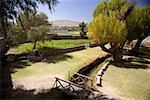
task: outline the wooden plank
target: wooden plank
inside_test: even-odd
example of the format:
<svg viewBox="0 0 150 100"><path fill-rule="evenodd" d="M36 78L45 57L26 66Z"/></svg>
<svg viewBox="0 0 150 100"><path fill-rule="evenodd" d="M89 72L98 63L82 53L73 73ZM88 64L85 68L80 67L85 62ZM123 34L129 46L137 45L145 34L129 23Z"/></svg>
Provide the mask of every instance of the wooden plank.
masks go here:
<svg viewBox="0 0 150 100"><path fill-rule="evenodd" d="M65 88L64 87L58 79L57 83L58 81L59 83L62 87L64 90Z"/></svg>
<svg viewBox="0 0 150 100"><path fill-rule="evenodd" d="M82 82L85 82L86 84L87 80L88 79L81 78Z"/></svg>
<svg viewBox="0 0 150 100"><path fill-rule="evenodd" d="M83 85L81 84L85 85L85 82L82 81L82 82L77 83L80 84Z"/></svg>
<svg viewBox="0 0 150 100"><path fill-rule="evenodd" d="M78 77L74 78L76 77L72 77L71 81L72 79L74 81L78 80Z"/></svg>
<svg viewBox="0 0 150 100"><path fill-rule="evenodd" d="M93 79L89 77L75 72L71 72L73 73L80 76L84 77L90 80L91 80Z"/></svg>
<svg viewBox="0 0 150 100"><path fill-rule="evenodd" d="M86 87L81 86L69 81L66 81L59 78L55 77L57 79L64 82L69 84L69 83L75 86L85 89Z"/></svg>

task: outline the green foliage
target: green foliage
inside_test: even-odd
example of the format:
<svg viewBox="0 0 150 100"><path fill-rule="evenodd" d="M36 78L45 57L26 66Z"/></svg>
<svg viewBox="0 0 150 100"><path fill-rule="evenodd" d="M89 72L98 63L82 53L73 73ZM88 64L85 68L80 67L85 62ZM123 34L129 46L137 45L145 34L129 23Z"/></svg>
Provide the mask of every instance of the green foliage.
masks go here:
<svg viewBox="0 0 150 100"><path fill-rule="evenodd" d="M127 21L128 32L129 32L128 36L128 40L131 41L134 39L136 39L140 38L145 35L144 39L145 38L149 35L150 35L150 7L138 7L134 9L130 16L128 16Z"/></svg>
<svg viewBox="0 0 150 100"><path fill-rule="evenodd" d="M90 44L94 43L90 40L53 40L49 41L51 40L47 40L43 42L41 41L39 41L36 49L40 49L44 47L57 48L62 48L60 49L65 48L66 48L82 45L86 44ZM12 48L12 51L16 51L14 52L19 53L25 52L32 51L33 45L33 43L26 43L22 44L14 48Z"/></svg>
<svg viewBox="0 0 150 100"><path fill-rule="evenodd" d="M30 12L32 12L33 8L35 11L38 7L38 4L44 4L48 6L51 11L52 9L58 2L57 0L1 0L0 2L1 12L0 10L2 18L2 19L6 19L8 22L8 18L10 20L14 19L19 16L21 11Z"/></svg>
<svg viewBox="0 0 150 100"><path fill-rule="evenodd" d="M93 19L88 28L89 33L89 37L101 46L104 51L111 53L113 57L115 62L122 62L122 49L127 39L126 39L128 32L126 21L126 19L130 14L134 7L133 3L131 3L126 0L104 0L100 3L99 3L93 14ZM107 47L106 49L104 45L108 43L110 43L111 47L108 51Z"/></svg>
<svg viewBox="0 0 150 100"><path fill-rule="evenodd" d="M12 41L11 39L11 45L19 45L19 43L25 42L29 39L28 38L27 34L23 33L25 32L21 30L23 29L17 25L13 25L12 28L12 33L11 37Z"/></svg>
<svg viewBox="0 0 150 100"><path fill-rule="evenodd" d="M45 38L46 35L49 31L49 26L48 26L40 25L42 26L32 27L31 28L28 33L28 36L31 41L37 41L45 39L46 37Z"/></svg>
<svg viewBox="0 0 150 100"><path fill-rule="evenodd" d="M20 24L22 28L23 27L25 28L23 28L24 30L30 28L27 26L31 23L33 23L33 22L29 20L32 19L34 18L29 18L28 13L31 12L33 13L33 9L34 9L34 13L35 13L38 7L38 3L39 4L47 5L49 7L50 11L52 11L54 6L57 6L55 5L59 2L56 0L0 0L0 12L1 18L0 16L1 24L2 32L0 33L0 37L2 37L5 39L1 41L5 41L7 42L7 46L11 45L9 43L9 39L11 34L10 33L12 32L8 32L8 31L10 27L8 26L12 26L8 23L11 21L15 22L13 21L17 19L19 19L16 21L22 21L24 20L24 24ZM35 23L38 24L40 23L37 23L43 21L48 18L43 14L40 15L41 18L34 19L39 22ZM20 14L23 12L26 12L26 16L23 18L27 19L25 20L20 18ZM6 45L4 45L3 49L6 48ZM42 20L36 20L38 19L44 19ZM27 20L28 19L28 21L25 21Z"/></svg>
<svg viewBox="0 0 150 100"><path fill-rule="evenodd" d="M87 25L83 22L79 24L80 31L80 35L83 37L86 36L87 30Z"/></svg>
<svg viewBox="0 0 150 100"><path fill-rule="evenodd" d="M18 24L21 26L21 23L25 29L28 30L30 29L30 25L32 28L33 26L48 25L49 23L48 22L48 18L46 14L42 12L38 13L33 10L31 11L33 12L27 13L29 12L25 12L21 13L17 19Z"/></svg>
<svg viewBox="0 0 150 100"><path fill-rule="evenodd" d="M10 25L9 22L13 21L19 16L22 11L25 12L30 12L34 9L36 10L38 7L37 3L38 4L44 4L48 5L49 9L52 10L52 8L56 5L58 1L56 0L0 0L0 21L2 28L2 30L0 30L0 62L1 68L0 66L2 72L1 77L1 84L2 90L1 95L4 100L8 95L12 95L11 94L10 90L11 91L13 86L12 83L9 71L5 65L7 62L6 57L7 59L6 54L9 49L11 45L11 42L9 41L11 36L11 32L9 32ZM21 26L23 26L22 24Z"/></svg>
<svg viewBox="0 0 150 100"><path fill-rule="evenodd" d="M18 41L16 40L18 36L19 38L20 36L20 40L24 41L22 40L24 37L25 34L27 36L26 41L30 40L34 42L45 39L46 34L50 31L50 25L49 27L48 17L43 13L37 13L33 11L31 12L33 13L28 13L26 12L22 13L18 19L18 23L15 25L13 26L15 27L17 27L13 29L16 37L12 37L15 39L12 39ZM21 28L21 25L23 25L23 28ZM19 20L20 18L20 22ZM20 42L19 40L18 42Z"/></svg>
<svg viewBox="0 0 150 100"><path fill-rule="evenodd" d="M134 48L137 48L134 50L137 50L139 48L140 44L144 38L145 40L145 38L150 35L149 30L150 32L150 16L149 18L150 11L150 7L138 7L134 8L134 6L133 2L129 2L126 0L104 0L99 4L98 5L93 14L94 19L92 20L95 20L97 16L101 15L100 14L104 16L112 17L112 15L115 15L120 21L124 21L124 24L125 22L127 29L126 27L127 32L118 34L115 35L119 35L122 40L124 41L125 38L130 42L135 39L138 39L138 41ZM104 43L108 43L108 42L112 43L111 39L117 39L113 37L108 39L110 39L110 41L106 40L105 39L104 37L108 37L112 35L105 35L103 36L103 32L100 32L101 36L98 38L101 39L99 42L101 41L101 45L104 41ZM109 28L103 28L103 30L109 30ZM99 29L94 30L97 32L97 36L99 35L97 30ZM92 28L89 28L92 34ZM95 36L94 42L95 41L97 40ZM96 23L95 21L95 25L99 25ZM101 19L101 22L99 23L103 23ZM106 22L108 21L104 22L104 23L108 23ZM110 34L109 32L106 34ZM120 30L120 28L117 29ZM123 34L122 36L120 35ZM112 27L114 27L113 25ZM100 28L102 28L101 26ZM92 36L94 36L93 34ZM127 35L124 35L125 34Z"/></svg>
<svg viewBox="0 0 150 100"><path fill-rule="evenodd" d="M89 33L89 37L93 39L96 43L103 44L110 43L114 44L118 44L122 45L126 40L127 33L127 29L126 22L124 20L125 14L128 9L132 4L128 2L125 0L104 0L100 3L99 3L93 14L94 19L93 19L88 28Z"/></svg>
<svg viewBox="0 0 150 100"><path fill-rule="evenodd" d="M89 29L89 37L95 42L99 44L105 44L111 42L109 43L113 43L117 44L120 43L120 44L124 43L125 39L126 40L125 38L127 34L127 30L126 25L124 22L125 21L121 21L112 13L110 16L99 14L99 16L95 17L91 23L90 22Z"/></svg>
<svg viewBox="0 0 150 100"><path fill-rule="evenodd" d="M102 0L101 3L98 4L94 12L93 13L93 17L95 17L99 15L99 14L108 15L112 12L116 14L117 18L119 18L119 19L123 17L126 17L124 16L128 9L133 6L133 4L128 2L127 0Z"/></svg>

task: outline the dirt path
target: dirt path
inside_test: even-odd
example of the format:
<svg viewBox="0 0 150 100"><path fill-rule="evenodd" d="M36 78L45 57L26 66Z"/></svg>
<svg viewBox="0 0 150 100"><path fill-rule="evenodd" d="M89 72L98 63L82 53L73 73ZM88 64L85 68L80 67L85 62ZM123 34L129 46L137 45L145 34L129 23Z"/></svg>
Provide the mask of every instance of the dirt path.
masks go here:
<svg viewBox="0 0 150 100"><path fill-rule="evenodd" d="M30 90L35 89L35 92L39 92L43 89L48 89L52 88L53 85L55 81L55 78L53 77L58 77L64 79L62 76L56 74L55 76L53 75L42 75L38 77L37 76L33 76L21 79L12 79L13 83L13 88L16 88L21 86L22 87L27 90Z"/></svg>

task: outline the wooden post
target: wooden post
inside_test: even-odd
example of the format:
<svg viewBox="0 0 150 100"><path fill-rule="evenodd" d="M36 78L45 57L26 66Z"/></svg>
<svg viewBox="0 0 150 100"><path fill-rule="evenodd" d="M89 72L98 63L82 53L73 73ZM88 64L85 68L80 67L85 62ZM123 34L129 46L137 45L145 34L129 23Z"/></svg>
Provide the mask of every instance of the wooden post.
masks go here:
<svg viewBox="0 0 150 100"><path fill-rule="evenodd" d="M56 85L57 88L57 81L59 80L55 77L56 80L55 81L53 85L53 89Z"/></svg>

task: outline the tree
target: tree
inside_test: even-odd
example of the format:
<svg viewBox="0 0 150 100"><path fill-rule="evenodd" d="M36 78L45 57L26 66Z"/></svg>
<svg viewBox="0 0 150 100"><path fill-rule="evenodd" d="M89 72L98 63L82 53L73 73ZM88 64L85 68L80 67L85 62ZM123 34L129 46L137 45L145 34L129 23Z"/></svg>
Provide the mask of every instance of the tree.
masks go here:
<svg viewBox="0 0 150 100"><path fill-rule="evenodd" d="M85 37L87 32L87 25L83 22L79 24L80 31L80 35L83 37Z"/></svg>
<svg viewBox="0 0 150 100"><path fill-rule="evenodd" d="M10 35L11 39L11 45L19 45L21 43L27 42L28 41L28 37L26 33L21 29L23 28L18 25L15 24L11 26L11 33L13 34Z"/></svg>
<svg viewBox="0 0 150 100"><path fill-rule="evenodd" d="M127 38L130 42L135 39L139 39L138 40L133 50L133 51L137 51L139 48L141 43L146 37L150 35L150 15L149 17L150 11L150 7L137 7L137 9L136 7L127 18L127 25L129 34L128 34Z"/></svg>
<svg viewBox="0 0 150 100"><path fill-rule="evenodd" d="M36 45L37 41L44 40L46 35L49 31L49 26L42 25L35 27L31 27L31 28L28 33L28 37L29 36L31 41L34 43L33 50L36 49Z"/></svg>
<svg viewBox="0 0 150 100"><path fill-rule="evenodd" d="M22 26L20 25L22 24L26 31L27 37L28 35L28 40L32 41L34 44L33 49L36 49L36 42L42 40L44 40L46 35L49 31L50 30L50 26L48 21L48 17L43 13L36 13L35 11L31 11L33 12L27 14L25 11L23 14L20 15L22 16L18 17L22 20L20 21L18 21L18 26Z"/></svg>
<svg viewBox="0 0 150 100"><path fill-rule="evenodd" d="M6 58L6 54L10 47L10 43L9 39L10 35L9 29L11 25L9 23L10 21L14 21L17 16L19 19L19 16L22 11L29 12L31 12L33 8L34 9L36 10L38 6L37 4L44 4L48 5L49 9L52 10L53 8L58 2L57 0L0 0L0 21L1 25L0 25L2 30L0 32L0 58L1 76L1 91L2 97L7 97L12 88L12 84L10 75L9 70L9 68L4 65L7 63Z"/></svg>
<svg viewBox="0 0 150 100"><path fill-rule="evenodd" d="M101 46L103 50L104 50L111 53L113 57L115 62L122 62L122 50L123 46L126 41L126 37L128 32L126 24L126 19L127 17L131 12L134 6L134 5L126 0L103 0L97 7L94 12L93 15L94 18L93 19L88 28L89 33L89 37ZM104 45L108 43L110 43L111 47L111 48L109 51L107 48L106 49Z"/></svg>

